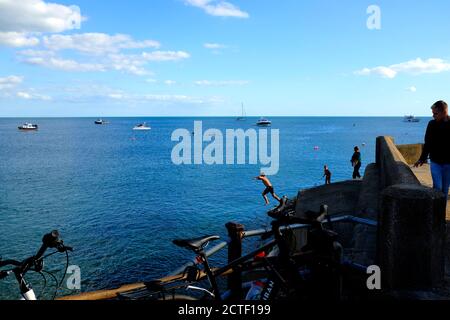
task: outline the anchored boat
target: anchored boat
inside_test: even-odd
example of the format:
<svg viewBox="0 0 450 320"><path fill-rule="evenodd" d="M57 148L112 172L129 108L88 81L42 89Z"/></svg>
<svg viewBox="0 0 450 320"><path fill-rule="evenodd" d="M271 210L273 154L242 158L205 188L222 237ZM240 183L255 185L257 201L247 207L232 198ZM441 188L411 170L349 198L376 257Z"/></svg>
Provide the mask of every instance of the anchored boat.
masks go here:
<svg viewBox="0 0 450 320"><path fill-rule="evenodd" d="M256 124L258 126L262 127L266 127L271 126L271 121L265 118L260 118Z"/></svg>
<svg viewBox="0 0 450 320"><path fill-rule="evenodd" d="M133 130L138 131L144 131L151 130L151 127L146 124L146 122L144 122L144 123L136 125L133 129Z"/></svg>
<svg viewBox="0 0 450 320"><path fill-rule="evenodd" d="M38 130L38 125L33 124L29 123L27 123L23 124L24 125L18 127L19 130L27 131L31 131Z"/></svg>
<svg viewBox="0 0 450 320"><path fill-rule="evenodd" d="M420 122L420 119L415 117L416 116L410 115L408 115L404 117L404 122Z"/></svg>
<svg viewBox="0 0 450 320"><path fill-rule="evenodd" d="M237 121L245 121L246 119L246 117L243 102L242 104L242 115L236 118Z"/></svg>
<svg viewBox="0 0 450 320"><path fill-rule="evenodd" d="M95 124L101 125L108 124L109 122L105 120L101 119L97 119L95 122Z"/></svg>

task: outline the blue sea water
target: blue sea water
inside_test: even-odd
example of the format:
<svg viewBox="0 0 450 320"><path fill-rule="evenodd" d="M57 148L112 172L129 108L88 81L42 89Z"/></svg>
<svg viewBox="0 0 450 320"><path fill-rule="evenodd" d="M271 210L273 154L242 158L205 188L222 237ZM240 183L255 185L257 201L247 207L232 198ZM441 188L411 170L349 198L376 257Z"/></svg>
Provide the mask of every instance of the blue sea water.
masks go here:
<svg viewBox="0 0 450 320"><path fill-rule="evenodd" d="M0 255L5 259L22 259L35 253L41 242L42 235L54 229L58 229L66 243L76 248L71 257L71 264L80 266L82 275L82 291L90 291L146 280L165 275L193 257L190 253L173 245L171 239L212 234L226 236L225 224L230 221L242 222L248 230L268 225L269 221L261 194L264 187L252 178L259 173L259 165L187 165L175 166L171 160L171 152L176 143L170 140L172 132L180 127L193 131L194 120L203 120L203 129L216 128L225 133L226 129L253 128L257 119L248 118L244 123L231 118L111 118L107 126L94 125L94 119L84 118L42 119L26 119L39 124L39 132L20 132L17 128L25 119L0 118ZM401 118L319 118L281 117L273 119L272 129L280 129L280 171L271 179L278 194L293 196L301 189L311 187L322 183L323 165L327 164L333 174L333 182L351 178L352 168L349 161L356 145L361 147L363 166L375 161L375 137L390 134L398 144L422 142L428 119L424 119L419 123L404 123ZM0 299L17 299L17 285L10 279L0 281ZM63 269L65 261L63 256L49 261L54 272ZM153 130L146 132L131 131L133 126L144 121L151 125ZM41 281L39 276L32 281Z"/></svg>

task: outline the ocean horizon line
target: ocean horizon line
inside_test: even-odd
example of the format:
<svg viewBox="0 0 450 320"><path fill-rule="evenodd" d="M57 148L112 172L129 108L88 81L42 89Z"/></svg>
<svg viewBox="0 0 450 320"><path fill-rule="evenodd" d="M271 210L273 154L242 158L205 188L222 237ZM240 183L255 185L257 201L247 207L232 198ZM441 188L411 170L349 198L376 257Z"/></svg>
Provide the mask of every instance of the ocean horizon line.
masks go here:
<svg viewBox="0 0 450 320"><path fill-rule="evenodd" d="M179 118L193 119L204 118L225 118L236 119L236 116L171 116L139 115L137 116L0 116L0 119L63 119L95 119L110 118L108 119L117 118L115 119L122 118ZM270 117L271 118L404 118L406 115L384 116L357 116L359 115L352 116L348 115L344 116L332 115L334 116L325 116L321 115L313 116L289 115L280 115L278 116L265 116L266 118ZM417 115L416 118L432 118L432 115ZM248 116L245 118L252 118L257 119L262 117L260 116Z"/></svg>

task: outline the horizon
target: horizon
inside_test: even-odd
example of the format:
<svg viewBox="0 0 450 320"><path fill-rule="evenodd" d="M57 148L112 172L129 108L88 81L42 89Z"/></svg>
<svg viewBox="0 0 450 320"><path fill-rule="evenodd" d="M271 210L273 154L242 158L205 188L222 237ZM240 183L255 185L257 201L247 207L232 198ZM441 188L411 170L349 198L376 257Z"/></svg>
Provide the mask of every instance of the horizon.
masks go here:
<svg viewBox="0 0 450 320"><path fill-rule="evenodd" d="M5 117L0 117L0 119L26 119L28 118L39 119L97 119L120 118L190 118L194 119L203 118L224 118L235 119L235 116L223 116L220 115L216 116L100 116L45 116L19 117L15 116ZM408 115L398 116L341 116L337 115L333 116L316 116L312 115L306 116L298 116L279 115L269 117L271 118L403 118ZM420 119L425 118L433 120L432 116L419 116L413 116ZM246 118L251 119L258 119L262 117L258 116L246 116ZM240 122L245 122L245 120L240 120Z"/></svg>
<svg viewBox="0 0 450 320"><path fill-rule="evenodd" d="M241 115L241 103L249 115L312 117L394 117L412 114L431 118L430 106L437 100L450 100L446 84L450 82L450 42L446 31L450 29L446 13L450 11L450 2L443 0L435 0L425 3L380 0L376 2L361 0L343 5L323 0L298 2L293 0L278 1L268 0L261 4L242 0L169 0L104 2L84 0L23 0L0 2L0 118L129 117L213 117L235 117Z"/></svg>

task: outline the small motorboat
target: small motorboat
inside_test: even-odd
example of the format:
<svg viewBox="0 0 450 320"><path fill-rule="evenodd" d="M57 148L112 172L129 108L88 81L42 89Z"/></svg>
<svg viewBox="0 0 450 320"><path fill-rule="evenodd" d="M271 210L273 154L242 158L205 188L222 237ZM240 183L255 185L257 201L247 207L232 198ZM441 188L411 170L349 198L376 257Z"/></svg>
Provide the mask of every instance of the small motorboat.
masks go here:
<svg viewBox="0 0 450 320"><path fill-rule="evenodd" d="M256 124L257 126L266 127L271 126L271 121L265 118L260 118Z"/></svg>
<svg viewBox="0 0 450 320"><path fill-rule="evenodd" d="M29 123L27 123L23 124L24 125L18 127L19 130L27 131L31 131L38 130L38 125L33 124Z"/></svg>
<svg viewBox="0 0 450 320"><path fill-rule="evenodd" d="M144 123L136 125L133 129L133 130L140 131L144 131L151 130L151 127L149 126L144 122Z"/></svg>
<svg viewBox="0 0 450 320"><path fill-rule="evenodd" d="M95 124L101 125L108 124L109 122L105 120L101 119L97 119L95 122Z"/></svg>
<svg viewBox="0 0 450 320"><path fill-rule="evenodd" d="M404 117L404 122L420 122L420 119L415 117L416 116L410 115L408 115Z"/></svg>

